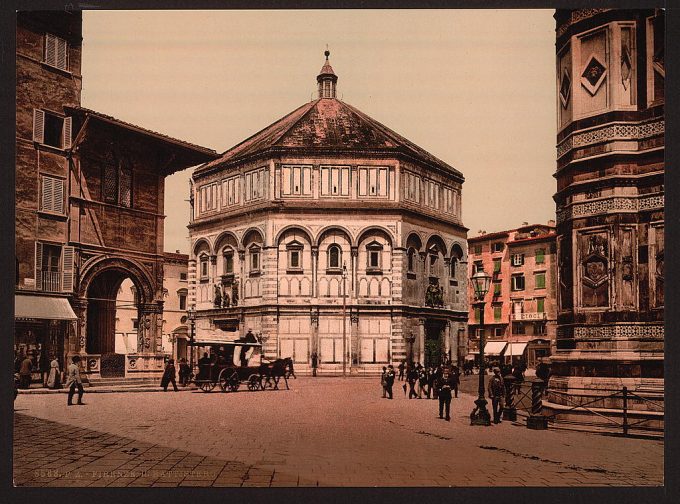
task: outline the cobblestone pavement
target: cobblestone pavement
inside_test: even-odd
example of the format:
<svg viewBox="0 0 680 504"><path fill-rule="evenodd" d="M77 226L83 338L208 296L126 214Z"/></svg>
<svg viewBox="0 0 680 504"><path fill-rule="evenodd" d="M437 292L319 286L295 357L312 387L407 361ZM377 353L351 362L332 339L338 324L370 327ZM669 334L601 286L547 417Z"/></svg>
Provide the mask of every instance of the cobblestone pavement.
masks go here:
<svg viewBox="0 0 680 504"><path fill-rule="evenodd" d="M634 486L663 484L663 441L632 439L560 430L534 431L519 423L504 422L490 427L473 427L468 424L475 396L463 392L452 403L452 422L438 419L436 400L408 400L397 382L394 400L382 399L376 378L300 378L291 381L291 390L227 393L194 391L185 393L85 394L85 406L66 407L64 395L20 395L15 402L14 483L21 486Z"/></svg>

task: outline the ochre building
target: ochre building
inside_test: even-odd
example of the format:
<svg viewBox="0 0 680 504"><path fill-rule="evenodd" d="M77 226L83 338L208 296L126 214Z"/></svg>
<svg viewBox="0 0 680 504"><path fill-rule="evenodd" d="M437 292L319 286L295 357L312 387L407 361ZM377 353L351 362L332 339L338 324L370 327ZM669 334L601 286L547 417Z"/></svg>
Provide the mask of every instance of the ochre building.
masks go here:
<svg viewBox="0 0 680 504"><path fill-rule="evenodd" d="M327 59L317 79L319 96L229 150L218 159L196 169L193 176L193 218L190 226L189 301L197 310L196 340L234 340L250 330L263 340L265 358L292 357L297 369L308 370L313 353L318 356L320 373L338 373L345 366L349 373L376 372L384 365L410 359L430 364L465 356L467 230L461 221L461 190L464 179L461 173L375 120L336 97L337 78Z"/></svg>
<svg viewBox="0 0 680 504"><path fill-rule="evenodd" d="M470 302L469 325L469 337L470 359L478 359L480 334L483 330L486 342L485 355L488 360L508 363L521 361L533 368L541 358L548 357L555 342L557 313L556 304L556 242L555 221L549 221L548 225L525 223L516 229L479 235L468 240L470 255L469 276L481 270L491 275L492 279L486 301L482 327L479 307L474 306L474 292L471 286L467 289Z"/></svg>

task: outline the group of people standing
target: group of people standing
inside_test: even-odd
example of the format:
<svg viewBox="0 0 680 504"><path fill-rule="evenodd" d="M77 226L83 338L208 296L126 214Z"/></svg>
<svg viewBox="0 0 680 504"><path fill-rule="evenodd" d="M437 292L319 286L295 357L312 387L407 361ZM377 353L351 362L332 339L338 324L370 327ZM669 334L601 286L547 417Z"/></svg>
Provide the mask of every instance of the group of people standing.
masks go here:
<svg viewBox="0 0 680 504"><path fill-rule="evenodd" d="M398 367L399 374L397 378L392 364L384 368L381 377L381 385L383 389L383 396L392 399L393 395L392 389L395 379L407 382L402 385L406 396L408 386L408 399L422 399L424 393L427 399L439 399L439 418L450 421L450 406L452 397L458 397L458 389L460 382L460 372L457 366L448 363L433 367L424 367L419 363L407 362L401 362Z"/></svg>

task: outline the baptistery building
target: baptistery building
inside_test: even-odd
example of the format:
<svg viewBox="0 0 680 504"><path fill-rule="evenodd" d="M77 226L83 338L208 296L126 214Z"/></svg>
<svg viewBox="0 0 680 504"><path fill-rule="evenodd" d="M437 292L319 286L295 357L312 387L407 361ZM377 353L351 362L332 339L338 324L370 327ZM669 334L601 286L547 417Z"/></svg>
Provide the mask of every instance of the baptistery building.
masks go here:
<svg viewBox="0 0 680 504"><path fill-rule="evenodd" d="M263 343L264 358L292 357L298 370L310 369L312 358L318 363L319 373L369 373L378 371L385 365L411 359L427 364L464 358L467 314L466 286L467 230L461 221L461 194L463 174L336 96L337 75L329 64L329 53L317 79L318 96L194 171L191 183L192 218L189 227L191 246L189 262L189 308L195 310L195 341L234 341L250 331Z"/></svg>

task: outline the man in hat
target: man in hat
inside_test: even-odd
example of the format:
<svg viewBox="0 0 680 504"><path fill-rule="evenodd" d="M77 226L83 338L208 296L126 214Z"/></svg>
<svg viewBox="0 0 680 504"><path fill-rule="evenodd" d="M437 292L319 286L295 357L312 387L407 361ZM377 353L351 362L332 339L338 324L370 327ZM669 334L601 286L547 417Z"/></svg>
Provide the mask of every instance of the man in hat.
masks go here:
<svg viewBox="0 0 680 504"><path fill-rule="evenodd" d="M72 405L72 400L77 387L78 391L78 398L77 405L83 405L82 398L84 392L79 371L80 356L76 355L72 357L72 363L68 365L65 385L68 389L67 405Z"/></svg>
<svg viewBox="0 0 680 504"><path fill-rule="evenodd" d="M487 390L488 388L488 395L492 402L493 412L493 421L496 425L501 422L501 416L503 408L503 404L502 403L504 395L504 384L500 369L499 367L493 367L493 374L489 380Z"/></svg>

